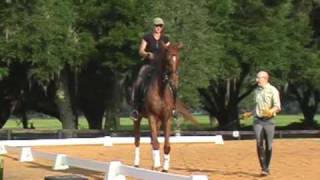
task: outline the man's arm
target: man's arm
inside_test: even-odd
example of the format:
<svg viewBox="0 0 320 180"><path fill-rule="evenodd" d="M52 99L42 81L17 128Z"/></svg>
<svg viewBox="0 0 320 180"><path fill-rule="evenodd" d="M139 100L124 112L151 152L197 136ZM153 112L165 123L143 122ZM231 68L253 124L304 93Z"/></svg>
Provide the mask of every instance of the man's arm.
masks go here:
<svg viewBox="0 0 320 180"><path fill-rule="evenodd" d="M273 107L269 110L272 111L273 114L275 114L281 111L281 105L279 92L275 87L273 94Z"/></svg>

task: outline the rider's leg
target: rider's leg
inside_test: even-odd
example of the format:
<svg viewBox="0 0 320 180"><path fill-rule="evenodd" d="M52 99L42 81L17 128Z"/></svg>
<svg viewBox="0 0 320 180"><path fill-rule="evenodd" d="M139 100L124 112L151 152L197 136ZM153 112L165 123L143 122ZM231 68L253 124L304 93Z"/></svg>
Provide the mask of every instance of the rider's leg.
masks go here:
<svg viewBox="0 0 320 180"><path fill-rule="evenodd" d="M137 78L133 85L131 96L131 99L133 106L134 109L133 110L130 114L130 118L134 120L137 120L139 116L139 107L141 102L140 100L141 96L139 90L139 89L141 85L144 80L148 70L148 65L143 65L140 70Z"/></svg>

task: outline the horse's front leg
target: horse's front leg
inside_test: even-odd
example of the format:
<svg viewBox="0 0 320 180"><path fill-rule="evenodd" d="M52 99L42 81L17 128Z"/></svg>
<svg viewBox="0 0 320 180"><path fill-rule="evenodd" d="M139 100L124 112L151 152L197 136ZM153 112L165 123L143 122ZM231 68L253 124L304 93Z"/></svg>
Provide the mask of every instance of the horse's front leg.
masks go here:
<svg viewBox="0 0 320 180"><path fill-rule="evenodd" d="M151 132L151 143L152 147L153 167L154 170L160 170L161 163L160 160L160 149L159 151L160 145L158 141L158 131L156 119L154 116L150 116L149 120L149 124Z"/></svg>
<svg viewBox="0 0 320 180"><path fill-rule="evenodd" d="M135 150L134 165L135 167L139 167L140 161L140 135L141 137L140 127L141 119L143 118L139 118L135 121L134 122L134 127L135 143Z"/></svg>
<svg viewBox="0 0 320 180"><path fill-rule="evenodd" d="M163 123L164 133L164 139L165 137L164 146L164 151L163 168L163 172L168 172L170 165L170 152L171 148L170 146L170 142L169 137L170 139L171 129L172 118L171 116Z"/></svg>

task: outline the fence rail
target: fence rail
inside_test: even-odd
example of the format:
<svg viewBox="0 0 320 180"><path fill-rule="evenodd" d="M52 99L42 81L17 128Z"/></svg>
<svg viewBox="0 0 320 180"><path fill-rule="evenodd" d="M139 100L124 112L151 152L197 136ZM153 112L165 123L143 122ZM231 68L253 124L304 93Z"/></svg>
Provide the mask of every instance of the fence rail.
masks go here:
<svg viewBox="0 0 320 180"><path fill-rule="evenodd" d="M29 147L16 147L4 146L8 151L5 153L12 152L20 153L20 161L25 162L34 161L34 158L38 158L55 161L53 169L58 170L66 169L70 166L93 171L101 172L105 173L104 180L125 180L128 176L143 180L164 180L162 179L171 180L208 180L207 176L203 175L194 175L190 176L159 172L146 169L133 167L125 165L118 161L108 162L102 162L94 160L83 159L72 157L67 156L63 154L56 154L37 151L33 150Z"/></svg>
<svg viewBox="0 0 320 180"><path fill-rule="evenodd" d="M102 130L48 130L26 129L0 129L0 140L12 140L35 139L63 139L68 137L81 138L90 138L106 136L122 137L125 136L133 136L133 132L125 131L111 133L107 133ZM233 137L233 131L182 131L180 136L205 136L222 135L225 140L236 139L254 139L254 131L239 131L239 137ZM295 137L305 138L303 137L309 138L320 137L320 130L276 130L275 134L275 138L297 138ZM149 132L144 130L142 133L143 136L148 136Z"/></svg>

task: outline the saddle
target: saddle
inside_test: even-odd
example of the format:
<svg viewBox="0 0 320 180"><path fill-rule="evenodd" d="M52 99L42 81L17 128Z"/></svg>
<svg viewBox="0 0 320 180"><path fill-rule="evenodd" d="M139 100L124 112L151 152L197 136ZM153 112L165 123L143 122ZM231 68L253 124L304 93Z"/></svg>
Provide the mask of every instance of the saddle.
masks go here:
<svg viewBox="0 0 320 180"><path fill-rule="evenodd" d="M148 73L146 73L141 84L137 87L134 99L134 106L140 113L143 109L144 111L144 105L146 96L148 92L150 85L151 81L152 83L153 74L158 72L156 72L156 68L152 68ZM161 75L163 76L163 81L169 85L169 87L173 94L174 98L174 100L176 100L177 94L177 89L173 84L168 78L168 74L164 73L166 74Z"/></svg>

